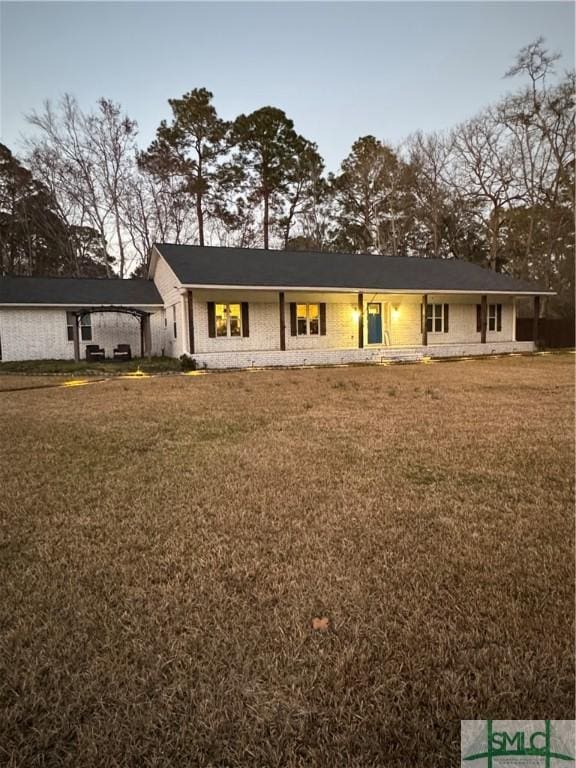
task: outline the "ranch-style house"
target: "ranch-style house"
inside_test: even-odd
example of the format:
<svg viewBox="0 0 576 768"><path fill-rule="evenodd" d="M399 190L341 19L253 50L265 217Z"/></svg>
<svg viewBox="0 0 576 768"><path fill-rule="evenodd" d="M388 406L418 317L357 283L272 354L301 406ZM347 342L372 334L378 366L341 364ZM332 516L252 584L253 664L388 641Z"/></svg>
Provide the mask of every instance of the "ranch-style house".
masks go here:
<svg viewBox="0 0 576 768"><path fill-rule="evenodd" d="M381 362L391 358L403 360L531 351L535 342L516 341L516 307L519 297L533 297L536 339L541 296L552 293L535 285L459 260L337 253L269 250L158 244L151 249L147 279L112 279L0 277L0 359L4 361L134 356L191 356L201 367L218 368Z"/></svg>

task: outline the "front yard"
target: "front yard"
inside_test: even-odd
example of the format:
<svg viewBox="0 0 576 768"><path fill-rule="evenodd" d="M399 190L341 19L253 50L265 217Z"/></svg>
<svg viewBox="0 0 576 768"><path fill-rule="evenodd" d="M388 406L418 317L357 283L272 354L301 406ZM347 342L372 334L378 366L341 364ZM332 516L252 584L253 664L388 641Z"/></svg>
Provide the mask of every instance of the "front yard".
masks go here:
<svg viewBox="0 0 576 768"><path fill-rule="evenodd" d="M19 766L266 768L453 766L458 758L460 718L574 718L573 355L404 366L275 371L97 381L77 388L12 389L50 383L50 378L0 378L0 473L0 764ZM327 630L311 628L314 617L329 620Z"/></svg>

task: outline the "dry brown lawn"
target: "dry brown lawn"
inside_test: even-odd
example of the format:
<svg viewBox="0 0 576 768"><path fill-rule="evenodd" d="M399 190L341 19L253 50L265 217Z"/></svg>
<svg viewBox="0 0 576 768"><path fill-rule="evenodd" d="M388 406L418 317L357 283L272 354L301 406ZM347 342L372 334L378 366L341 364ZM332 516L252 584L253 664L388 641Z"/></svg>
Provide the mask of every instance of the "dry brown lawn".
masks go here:
<svg viewBox="0 0 576 768"><path fill-rule="evenodd" d="M8 389L53 383L50 379L2 377L0 397L0 765L21 766L263 768L453 766L459 753L460 718L574 718L572 630L574 609L573 432L573 355L423 365L232 373L192 377L160 377L141 381L111 380L71 389ZM313 619L329 618L328 630L311 628Z"/></svg>

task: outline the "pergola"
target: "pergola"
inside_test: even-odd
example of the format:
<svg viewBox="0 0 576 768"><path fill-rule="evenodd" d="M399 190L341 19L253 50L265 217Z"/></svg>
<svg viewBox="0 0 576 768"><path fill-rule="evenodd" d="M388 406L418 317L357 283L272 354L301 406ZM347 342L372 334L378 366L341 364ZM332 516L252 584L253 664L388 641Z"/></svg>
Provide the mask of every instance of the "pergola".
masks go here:
<svg viewBox="0 0 576 768"><path fill-rule="evenodd" d="M138 318L140 323L140 356L151 358L151 334L150 319L151 313L137 308L118 306L93 306L74 310L70 313L74 316L73 331L74 353L74 358L76 362L80 362L80 340L79 327L82 317L96 313L118 313L131 315Z"/></svg>

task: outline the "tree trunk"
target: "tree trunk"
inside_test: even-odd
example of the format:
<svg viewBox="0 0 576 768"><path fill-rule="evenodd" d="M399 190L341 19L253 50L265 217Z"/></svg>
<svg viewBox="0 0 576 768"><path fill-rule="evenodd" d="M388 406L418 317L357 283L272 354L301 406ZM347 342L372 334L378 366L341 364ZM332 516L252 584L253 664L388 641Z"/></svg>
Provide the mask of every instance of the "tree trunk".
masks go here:
<svg viewBox="0 0 576 768"><path fill-rule="evenodd" d="M203 192L202 187L203 179L202 152L200 146L197 150L198 161L197 159L197 184L198 184L196 196L196 208L198 227L199 246L205 246L204 237L203 199Z"/></svg>
<svg viewBox="0 0 576 768"><path fill-rule="evenodd" d="M396 226L396 222L395 213L393 209L391 209L392 214L391 219L392 244L392 251L393 251L392 255L397 257L398 253L398 242Z"/></svg>
<svg viewBox="0 0 576 768"><path fill-rule="evenodd" d="M112 278L111 270L108 258L106 240L105 234L103 228L101 228L100 233L103 251L105 269L107 278Z"/></svg>
<svg viewBox="0 0 576 768"><path fill-rule="evenodd" d="M497 271L498 240L500 224L499 217L499 213L497 209L494 209L492 216L493 222L490 228L491 230L490 244L489 267L492 271Z"/></svg>
<svg viewBox="0 0 576 768"><path fill-rule="evenodd" d="M199 245L204 247L204 225L203 216L202 199L202 195L199 191L196 196L196 209L198 225L198 229Z"/></svg>
<svg viewBox="0 0 576 768"><path fill-rule="evenodd" d="M288 243L292 226L293 221L295 216L296 208L298 204L300 196L300 188L298 188L296 193L290 204L289 210L284 231L284 250L288 249Z"/></svg>
<svg viewBox="0 0 576 768"><path fill-rule="evenodd" d="M119 254L119 270L120 278L124 278L125 274L125 253L120 224L120 218L119 213L116 209L115 213L116 215L116 232L118 240Z"/></svg>
<svg viewBox="0 0 576 768"><path fill-rule="evenodd" d="M269 194L266 190L264 193L264 220L263 225L264 245L264 249L269 249Z"/></svg>

